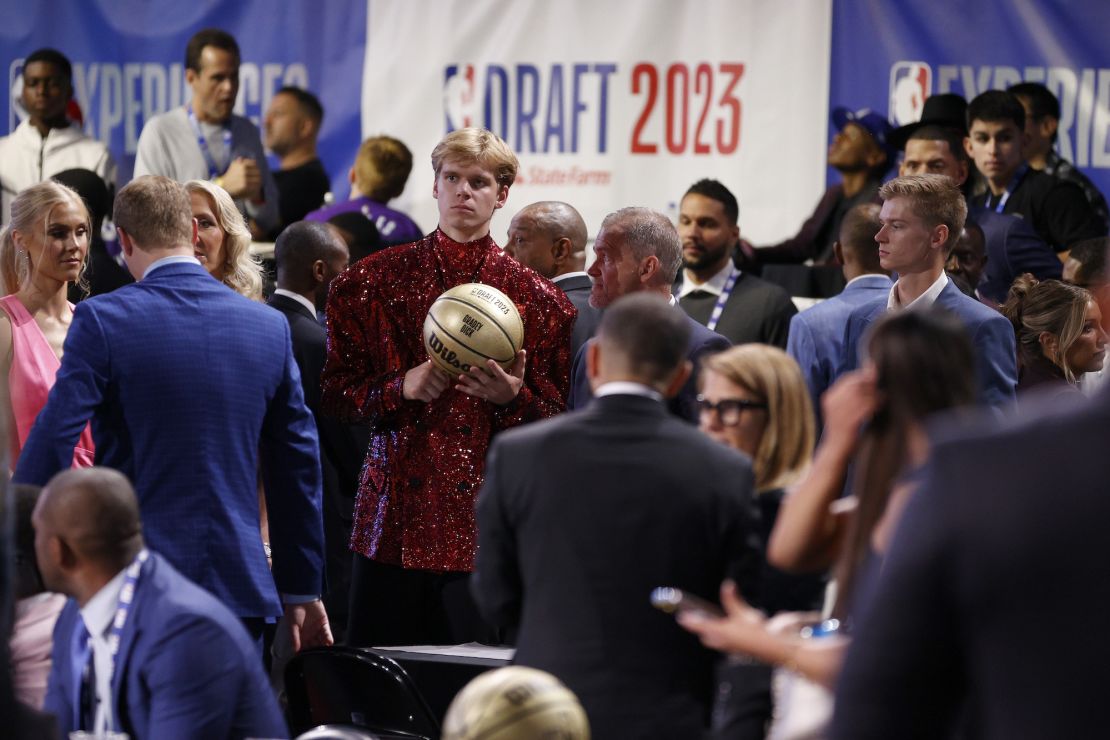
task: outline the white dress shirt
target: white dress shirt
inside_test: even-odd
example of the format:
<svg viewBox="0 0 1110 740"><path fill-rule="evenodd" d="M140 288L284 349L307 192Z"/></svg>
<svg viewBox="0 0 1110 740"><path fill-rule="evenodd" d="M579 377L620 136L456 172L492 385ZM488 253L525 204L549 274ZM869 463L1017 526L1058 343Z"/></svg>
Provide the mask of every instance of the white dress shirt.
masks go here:
<svg viewBox="0 0 1110 740"><path fill-rule="evenodd" d="M280 288L276 288L273 293L275 295L280 295L296 301L307 309L313 317L316 317L317 311L313 303L303 296L288 290Z"/></svg>
<svg viewBox="0 0 1110 740"><path fill-rule="evenodd" d="M649 386L640 383L629 381L610 381L600 386L594 393L595 398L611 395L634 395L653 399L661 403L664 401L663 395Z"/></svg>
<svg viewBox="0 0 1110 740"><path fill-rule="evenodd" d="M887 310L910 309L922 309L931 307L949 282L946 272L942 272L935 282L922 294L905 306L901 305L898 299L897 288L898 282L892 287L888 296Z"/></svg>
<svg viewBox="0 0 1110 740"><path fill-rule="evenodd" d="M703 283L696 283L689 270L684 269L683 274L684 278L678 298L682 298L695 291L703 291L715 295L720 296L733 268L731 259L723 268Z"/></svg>
<svg viewBox="0 0 1110 740"><path fill-rule="evenodd" d="M113 658L108 642L109 632L118 608L120 593L127 574L124 568L91 598L80 611L82 619L89 634L95 672L94 694L96 701L93 732L102 735L111 727L113 708L111 689Z"/></svg>
<svg viewBox="0 0 1110 740"><path fill-rule="evenodd" d="M143 275L143 279L147 277L155 270L167 265L182 263L188 263L200 265L199 261L195 256L189 255L172 255L157 260L149 265Z"/></svg>

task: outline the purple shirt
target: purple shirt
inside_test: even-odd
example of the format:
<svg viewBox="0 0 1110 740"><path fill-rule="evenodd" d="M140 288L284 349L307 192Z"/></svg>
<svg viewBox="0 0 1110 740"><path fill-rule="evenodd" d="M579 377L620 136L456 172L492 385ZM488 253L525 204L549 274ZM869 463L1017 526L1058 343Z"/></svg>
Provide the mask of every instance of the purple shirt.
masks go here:
<svg viewBox="0 0 1110 740"><path fill-rule="evenodd" d="M325 222L337 215L349 212L361 212L374 223L385 246L404 244L422 239L424 234L411 218L402 212L392 209L381 203L365 197L359 197L345 202L324 207L308 214L304 220Z"/></svg>

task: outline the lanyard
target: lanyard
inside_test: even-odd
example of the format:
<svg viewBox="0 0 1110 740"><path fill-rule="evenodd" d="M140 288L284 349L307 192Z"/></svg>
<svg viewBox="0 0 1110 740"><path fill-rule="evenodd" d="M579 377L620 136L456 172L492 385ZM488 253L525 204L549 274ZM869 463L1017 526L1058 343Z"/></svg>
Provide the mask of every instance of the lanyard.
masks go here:
<svg viewBox="0 0 1110 740"><path fill-rule="evenodd" d="M133 601L142 566L149 559L149 551L143 548L128 567L120 592L117 609L107 639L110 657L110 666L108 681L110 687L114 676L115 663L123 630ZM96 688L89 679L89 666L86 662L83 678L83 690L86 684L93 697L96 695ZM115 721L110 705L106 708L109 728L114 727ZM89 696L90 702L88 706L96 706Z"/></svg>
<svg viewBox="0 0 1110 740"><path fill-rule="evenodd" d="M1011 194L1018 186L1028 170L1028 166L1023 164L1017 171L1007 188L1000 197L998 202L994 208L996 213L1001 214L1004 212L1004 208ZM991 193L988 192L985 206L990 207Z"/></svg>
<svg viewBox="0 0 1110 740"><path fill-rule="evenodd" d="M197 138L198 144L208 167L208 180L215 179L226 167L221 169L217 165L210 150L207 140L201 129L191 104L187 108L187 114L192 128ZM222 136L224 148L229 160L232 152L232 135L230 125L225 124L222 128Z"/></svg>
<svg viewBox="0 0 1110 740"><path fill-rule="evenodd" d="M728 277L723 287L708 321L706 325L710 331L715 331L717 325L723 312L725 306L741 273L735 266L732 266Z"/></svg>

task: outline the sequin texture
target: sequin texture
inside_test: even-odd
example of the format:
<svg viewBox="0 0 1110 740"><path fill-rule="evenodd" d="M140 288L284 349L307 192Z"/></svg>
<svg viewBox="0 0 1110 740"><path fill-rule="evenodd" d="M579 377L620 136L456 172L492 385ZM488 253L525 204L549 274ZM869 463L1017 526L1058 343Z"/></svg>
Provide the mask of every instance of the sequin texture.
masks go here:
<svg viewBox="0 0 1110 740"><path fill-rule="evenodd" d="M345 422L368 424L373 431L355 506L351 550L376 560L409 568L436 571L472 571L476 548L475 499L481 485L486 452L493 433L563 411L569 387L569 341L577 311L559 288L505 255L489 236L462 245L437 230L420 241L382 251L357 263L333 281L327 306L328 356L322 375L322 404L326 412ZM433 301L445 290L465 282L481 282L500 289L515 302L524 322L527 359L524 385L514 401L503 408L450 388L431 404L402 399L404 373L428 359L422 340L422 324Z"/></svg>

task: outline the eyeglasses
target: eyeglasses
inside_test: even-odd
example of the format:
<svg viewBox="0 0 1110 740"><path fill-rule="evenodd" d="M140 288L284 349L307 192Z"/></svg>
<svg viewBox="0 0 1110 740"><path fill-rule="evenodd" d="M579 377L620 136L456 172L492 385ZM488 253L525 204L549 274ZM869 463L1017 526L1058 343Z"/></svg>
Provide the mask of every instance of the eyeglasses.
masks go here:
<svg viewBox="0 0 1110 740"><path fill-rule="evenodd" d="M699 414L704 417L711 413L716 413L719 423L725 426L734 426L739 424L743 410L767 409L769 405L765 402L753 401L745 399L723 399L714 404L703 396L699 395L696 400Z"/></svg>

